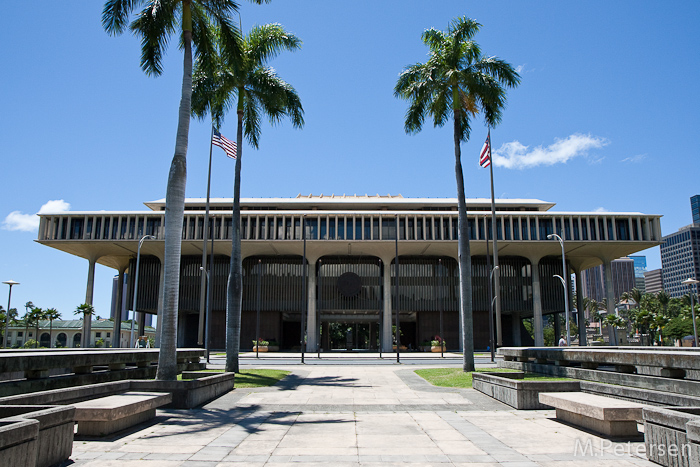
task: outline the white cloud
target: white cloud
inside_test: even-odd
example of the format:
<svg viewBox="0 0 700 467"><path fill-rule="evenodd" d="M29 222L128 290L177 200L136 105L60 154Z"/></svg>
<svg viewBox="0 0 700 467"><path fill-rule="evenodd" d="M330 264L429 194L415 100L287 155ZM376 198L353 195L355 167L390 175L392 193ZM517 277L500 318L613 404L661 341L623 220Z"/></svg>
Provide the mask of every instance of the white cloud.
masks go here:
<svg viewBox="0 0 700 467"><path fill-rule="evenodd" d="M628 157L622 160L622 162L637 163L641 162L646 159L647 155L648 154L639 154L634 156Z"/></svg>
<svg viewBox="0 0 700 467"><path fill-rule="evenodd" d="M524 63L523 65L518 65L515 69L515 71L519 74L521 74L525 68L525 67Z"/></svg>
<svg viewBox="0 0 700 467"><path fill-rule="evenodd" d="M564 163L573 158L581 156L587 156L589 150L601 148L609 143L606 139L590 135L578 134L573 134L564 139L556 139L554 143L546 147L538 146L532 149L516 141L503 144L493 155L493 159L496 166L512 169L522 169L546 165L552 165L560 163Z"/></svg>
<svg viewBox="0 0 700 467"><path fill-rule="evenodd" d="M604 212L609 212L609 210L603 207L599 207L595 209L594 208L593 212L603 213Z"/></svg>
<svg viewBox="0 0 700 467"><path fill-rule="evenodd" d="M7 215L1 227L6 230L33 232L37 230L39 226L39 218L37 214L51 213L58 213L68 211L71 205L63 200L50 200L40 208L36 214L25 214L19 211L14 211Z"/></svg>

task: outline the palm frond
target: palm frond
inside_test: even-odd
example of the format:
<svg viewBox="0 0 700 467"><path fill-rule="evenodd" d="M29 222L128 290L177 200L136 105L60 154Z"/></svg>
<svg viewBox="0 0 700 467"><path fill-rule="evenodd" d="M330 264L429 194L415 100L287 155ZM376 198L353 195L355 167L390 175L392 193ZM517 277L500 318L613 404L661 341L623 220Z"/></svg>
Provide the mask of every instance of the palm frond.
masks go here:
<svg viewBox="0 0 700 467"><path fill-rule="evenodd" d="M141 69L149 75L160 75L162 71L162 58L168 43L169 36L177 30L178 0L162 0L157 2L151 2L142 10L137 19L132 22L130 27L133 32L141 37Z"/></svg>
<svg viewBox="0 0 700 467"><path fill-rule="evenodd" d="M259 146L259 139L261 131L261 110L259 101L247 92L246 91L244 102L245 102L243 119L244 117L243 128L246 138L251 146L257 149Z"/></svg>
<svg viewBox="0 0 700 467"><path fill-rule="evenodd" d="M264 66L271 59L275 57L283 51L294 51L301 48L302 42L298 37L290 33L286 32L280 24L275 23L261 26L257 26L250 31L246 38L246 46L250 60L254 66Z"/></svg>
<svg viewBox="0 0 700 467"><path fill-rule="evenodd" d="M117 35L123 33L129 21L129 17L133 10L143 3L144 0L107 0L105 3L102 14L102 24L105 30L111 35Z"/></svg>

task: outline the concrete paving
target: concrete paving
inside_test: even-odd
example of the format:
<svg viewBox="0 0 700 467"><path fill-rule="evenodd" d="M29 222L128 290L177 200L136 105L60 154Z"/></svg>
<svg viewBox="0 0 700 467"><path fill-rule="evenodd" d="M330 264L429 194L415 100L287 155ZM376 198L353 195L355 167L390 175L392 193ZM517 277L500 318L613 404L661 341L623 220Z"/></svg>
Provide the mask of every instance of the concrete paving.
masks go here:
<svg viewBox="0 0 700 467"><path fill-rule="evenodd" d="M613 442L554 419L554 410L516 411L474 390L433 387L412 372L419 366L389 365L316 365L279 366L294 373L276 386L257 389L237 389L198 409L186 411L160 409L154 421L113 437L98 439L75 439L72 459L75 466L221 467L296 466L461 466L476 467L651 466L656 465L646 460L641 440Z"/></svg>

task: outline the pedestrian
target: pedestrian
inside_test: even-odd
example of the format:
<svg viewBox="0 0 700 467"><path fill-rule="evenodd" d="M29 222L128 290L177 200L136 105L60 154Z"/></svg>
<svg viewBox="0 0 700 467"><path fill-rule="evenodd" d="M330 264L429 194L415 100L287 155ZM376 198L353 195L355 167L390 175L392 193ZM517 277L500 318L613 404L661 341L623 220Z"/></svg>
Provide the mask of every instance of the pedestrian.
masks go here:
<svg viewBox="0 0 700 467"><path fill-rule="evenodd" d="M560 347L564 347L567 346L567 343L563 335L561 335L559 340L558 344Z"/></svg>

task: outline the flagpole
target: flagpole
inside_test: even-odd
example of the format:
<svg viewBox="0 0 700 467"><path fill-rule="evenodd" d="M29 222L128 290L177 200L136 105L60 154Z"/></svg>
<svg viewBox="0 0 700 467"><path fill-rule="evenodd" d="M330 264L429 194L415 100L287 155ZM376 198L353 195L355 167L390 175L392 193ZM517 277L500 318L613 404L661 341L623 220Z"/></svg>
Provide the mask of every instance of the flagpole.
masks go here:
<svg viewBox="0 0 700 467"><path fill-rule="evenodd" d="M206 311L206 302L207 260L207 245L209 225L210 193L212 158L212 153L214 129L214 124L212 120L212 125L210 141L210 147L208 173L207 189L204 221L203 226L203 242L201 283L200 288L200 307L198 331L198 345L203 345L204 341L204 323Z"/></svg>
<svg viewBox="0 0 700 467"><path fill-rule="evenodd" d="M497 346L502 346L501 304L500 301L500 273L498 257L498 250L497 241L498 233L495 206L493 171L493 147L490 135L490 126L488 132L489 155L490 165L489 163L490 172L491 194L492 224L493 251L494 283L494 293L496 297L495 304L496 330L496 342Z"/></svg>

